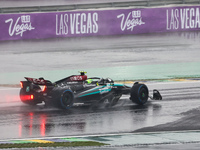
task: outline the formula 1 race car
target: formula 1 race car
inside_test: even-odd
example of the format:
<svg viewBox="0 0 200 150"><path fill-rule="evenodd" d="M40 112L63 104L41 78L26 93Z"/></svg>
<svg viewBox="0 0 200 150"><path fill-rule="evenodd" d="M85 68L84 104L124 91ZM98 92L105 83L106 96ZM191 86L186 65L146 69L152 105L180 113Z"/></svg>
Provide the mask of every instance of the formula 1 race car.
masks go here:
<svg viewBox="0 0 200 150"><path fill-rule="evenodd" d="M106 101L110 106L114 106L118 101L123 94L130 94L130 100L138 105L142 105L146 103L149 98L156 100L161 100L162 98L158 90L153 90L153 97L149 97L149 91L146 85L135 82L132 87L122 84L116 84L112 79L108 78L105 79L97 77L87 78L86 72L81 71L79 75L73 75L60 80L53 83L43 78L38 79L34 78L25 77L26 81L20 81L21 87L20 94L20 98L22 102L30 105L35 105L43 102L48 105L48 104L65 109L72 107L74 103L85 103L83 104L97 102L101 103Z"/></svg>

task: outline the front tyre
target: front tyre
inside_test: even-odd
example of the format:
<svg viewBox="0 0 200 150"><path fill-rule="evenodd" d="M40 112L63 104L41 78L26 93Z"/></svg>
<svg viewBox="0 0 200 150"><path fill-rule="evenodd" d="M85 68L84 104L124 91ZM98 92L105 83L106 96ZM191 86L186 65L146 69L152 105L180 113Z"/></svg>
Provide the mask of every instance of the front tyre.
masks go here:
<svg viewBox="0 0 200 150"><path fill-rule="evenodd" d="M72 107L74 102L74 96L71 90L67 90L63 91L63 93L61 95L60 100L60 104L61 108L66 109L68 109Z"/></svg>
<svg viewBox="0 0 200 150"><path fill-rule="evenodd" d="M149 92L147 86L144 84L134 84L131 89L131 94L130 92L131 96L130 99L135 103L141 105L145 104L147 101L149 96Z"/></svg>

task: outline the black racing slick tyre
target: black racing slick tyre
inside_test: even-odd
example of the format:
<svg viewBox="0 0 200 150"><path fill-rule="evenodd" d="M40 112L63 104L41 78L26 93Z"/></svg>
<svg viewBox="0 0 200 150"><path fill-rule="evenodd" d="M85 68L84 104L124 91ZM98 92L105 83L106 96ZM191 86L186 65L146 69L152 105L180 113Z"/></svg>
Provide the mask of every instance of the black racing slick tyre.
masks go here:
<svg viewBox="0 0 200 150"><path fill-rule="evenodd" d="M132 101L133 102L137 104L142 105L146 103L148 99L149 95L149 91L146 85L144 84L134 84L131 89L131 94L130 92L131 96L130 98Z"/></svg>
<svg viewBox="0 0 200 150"><path fill-rule="evenodd" d="M72 107L74 102L74 95L71 90L64 90L61 95L60 98L59 102L62 109L63 108L64 109L68 109Z"/></svg>

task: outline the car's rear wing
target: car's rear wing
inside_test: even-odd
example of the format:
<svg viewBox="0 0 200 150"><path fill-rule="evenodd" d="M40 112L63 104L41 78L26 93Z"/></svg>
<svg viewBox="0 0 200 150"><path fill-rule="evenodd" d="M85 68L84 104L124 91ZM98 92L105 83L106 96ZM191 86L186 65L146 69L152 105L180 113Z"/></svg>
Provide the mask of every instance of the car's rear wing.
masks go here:
<svg viewBox="0 0 200 150"><path fill-rule="evenodd" d="M36 78L24 77L26 80L34 84L39 85L44 85L49 86L53 85L51 81L47 80L46 80L43 78Z"/></svg>

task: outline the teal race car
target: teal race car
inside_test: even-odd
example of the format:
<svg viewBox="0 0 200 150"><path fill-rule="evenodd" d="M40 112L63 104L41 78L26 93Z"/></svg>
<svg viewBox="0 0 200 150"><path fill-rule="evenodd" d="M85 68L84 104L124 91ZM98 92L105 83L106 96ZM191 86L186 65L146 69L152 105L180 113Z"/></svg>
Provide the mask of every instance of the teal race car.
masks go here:
<svg viewBox="0 0 200 150"><path fill-rule="evenodd" d="M137 82L134 83L132 87L128 86L124 84L119 84L115 83L112 79L108 78L104 78L94 77L88 78L86 74L82 71L79 75L73 75L60 80L53 83L43 78L33 78L25 77L26 81L21 81L20 98L22 102L31 105L35 105L43 102L47 105L51 105L65 109L68 109L73 106L74 103L92 104L93 103L102 103L106 102L109 106L113 106L117 104L118 100L120 99L122 95L130 95L130 100L135 103L139 105L144 105L149 98L156 100L161 100L162 97L158 90L153 90L153 97L150 97L148 88L145 84L141 84Z"/></svg>

